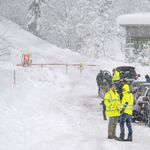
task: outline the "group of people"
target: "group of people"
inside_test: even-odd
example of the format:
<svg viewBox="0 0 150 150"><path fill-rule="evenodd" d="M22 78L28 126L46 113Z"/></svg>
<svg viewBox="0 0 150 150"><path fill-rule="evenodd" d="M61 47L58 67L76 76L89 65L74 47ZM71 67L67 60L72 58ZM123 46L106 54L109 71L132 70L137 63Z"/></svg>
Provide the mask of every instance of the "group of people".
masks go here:
<svg viewBox="0 0 150 150"><path fill-rule="evenodd" d="M103 112L104 120L107 120L106 116L107 117L109 117L108 130L108 139L114 139L120 141L132 141L132 132L131 119L133 104L133 100L134 102L133 96L130 91L129 86L126 79L123 79L121 82L119 72L115 69L113 69L113 72L112 83L107 83L107 80L103 78L101 79L103 79L100 86L99 87L99 93L103 93L101 95L103 99L102 103L103 107ZM120 135L118 138L116 135L116 129L119 116L120 118ZM124 124L124 123L126 123L129 133L128 132L128 137L129 138L125 139ZM98 83L98 77L100 77L100 73L102 78L102 70L101 70L96 79ZM121 90L121 95L119 92L118 94L118 90L120 92ZM105 113L106 110L106 115Z"/></svg>

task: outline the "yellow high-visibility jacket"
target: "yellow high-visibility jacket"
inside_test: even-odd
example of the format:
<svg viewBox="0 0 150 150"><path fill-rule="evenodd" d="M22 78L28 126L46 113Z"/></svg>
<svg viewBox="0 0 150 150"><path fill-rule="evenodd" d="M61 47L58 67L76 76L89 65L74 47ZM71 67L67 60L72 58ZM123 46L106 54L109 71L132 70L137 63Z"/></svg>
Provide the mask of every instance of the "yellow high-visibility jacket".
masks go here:
<svg viewBox="0 0 150 150"><path fill-rule="evenodd" d="M120 116L120 112L119 108L120 104L120 97L118 93L117 94L117 90L116 89L114 93L110 87L110 91L109 92L105 94L104 101L105 106L106 104L106 116L109 117L113 117Z"/></svg>
<svg viewBox="0 0 150 150"><path fill-rule="evenodd" d="M123 113L129 114L132 115L133 104L134 100L132 93L130 93L129 86L128 84L125 84L122 88L126 90L123 92L123 96L121 105L122 109L124 105L127 101L128 103L128 104Z"/></svg>
<svg viewBox="0 0 150 150"><path fill-rule="evenodd" d="M113 85L115 80L116 81L120 80L120 73L117 71L115 71L115 72L112 79L112 83Z"/></svg>

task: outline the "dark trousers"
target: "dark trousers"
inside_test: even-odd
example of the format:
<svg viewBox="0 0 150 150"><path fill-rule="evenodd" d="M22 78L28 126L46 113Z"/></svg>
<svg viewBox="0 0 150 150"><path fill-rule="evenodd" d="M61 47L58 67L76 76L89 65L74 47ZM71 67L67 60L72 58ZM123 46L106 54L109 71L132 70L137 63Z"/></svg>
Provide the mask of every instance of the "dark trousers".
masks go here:
<svg viewBox="0 0 150 150"><path fill-rule="evenodd" d="M125 122L128 129L128 138L132 138L132 135L133 131L132 133L131 119L131 115L124 113L120 116L120 127L121 133L120 134L120 138L123 138L123 140L125 136L124 129L124 124Z"/></svg>
<svg viewBox="0 0 150 150"><path fill-rule="evenodd" d="M106 104L105 106L104 101L102 101L103 112L103 116L107 115L106 114Z"/></svg>

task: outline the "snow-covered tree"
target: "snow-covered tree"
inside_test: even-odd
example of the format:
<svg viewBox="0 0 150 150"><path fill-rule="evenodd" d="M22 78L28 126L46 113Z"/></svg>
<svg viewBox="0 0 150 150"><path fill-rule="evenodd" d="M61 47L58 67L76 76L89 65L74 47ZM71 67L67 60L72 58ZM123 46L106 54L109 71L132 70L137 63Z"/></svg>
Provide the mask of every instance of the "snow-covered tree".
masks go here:
<svg viewBox="0 0 150 150"><path fill-rule="evenodd" d="M78 19L76 8L77 6L76 7L77 0L57 0L57 3L56 0L51 0L45 8L44 10L43 21L44 23L42 32L44 33L46 39L52 43L60 47L64 48L68 48L74 51L75 51L76 43L76 29L75 27L78 21L77 19Z"/></svg>
<svg viewBox="0 0 150 150"><path fill-rule="evenodd" d="M9 36L8 38L5 34L7 31L7 30L3 32L0 32L0 62L2 60L6 60L10 54L9 49L10 44L11 44L8 40ZM2 18L1 20L1 24L3 22Z"/></svg>
<svg viewBox="0 0 150 150"><path fill-rule="evenodd" d="M13 21L19 25L23 27L27 26L26 25L26 18L25 18L27 11L26 9L27 5L27 0L3 0L4 1L0 1L0 15L9 19Z"/></svg>
<svg viewBox="0 0 150 150"><path fill-rule="evenodd" d="M29 11L27 15L28 22L27 25L27 29L31 32L38 36L39 34L39 29L40 31L42 24L42 20L41 22L42 18L42 11L41 6L42 8L42 3L46 1L44 0L29 0L28 5L28 9Z"/></svg>
<svg viewBox="0 0 150 150"><path fill-rule="evenodd" d="M114 31L113 32L114 29L112 28L111 19L109 16L111 4L112 4L111 1L103 0L96 0L92 1L85 1L85 4L82 3L80 4L84 5L82 11L82 16L79 17L81 17L80 22L77 27L79 35L83 40L81 40L85 42L84 43L81 48L80 52L86 55L92 56L92 54L95 58L104 57L102 56L106 57L108 49L109 49L108 45L108 41L109 43L111 39Z"/></svg>

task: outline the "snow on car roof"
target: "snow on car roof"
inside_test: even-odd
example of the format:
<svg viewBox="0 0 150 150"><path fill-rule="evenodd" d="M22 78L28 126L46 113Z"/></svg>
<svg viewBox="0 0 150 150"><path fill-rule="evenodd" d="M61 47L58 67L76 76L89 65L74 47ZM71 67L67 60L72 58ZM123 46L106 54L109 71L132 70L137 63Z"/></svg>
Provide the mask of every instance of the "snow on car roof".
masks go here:
<svg viewBox="0 0 150 150"><path fill-rule="evenodd" d="M144 83L140 84L140 86L146 85L150 85L150 83Z"/></svg>
<svg viewBox="0 0 150 150"><path fill-rule="evenodd" d="M147 81L137 80L132 81L135 83L136 82L143 82L144 85L144 81L145 82Z"/></svg>
<svg viewBox="0 0 150 150"><path fill-rule="evenodd" d="M117 24L122 25L127 25L125 26L130 25L128 26L133 25L149 25L150 27L150 13L133 13L135 14L130 14L124 15L117 17L117 21L116 19Z"/></svg>

